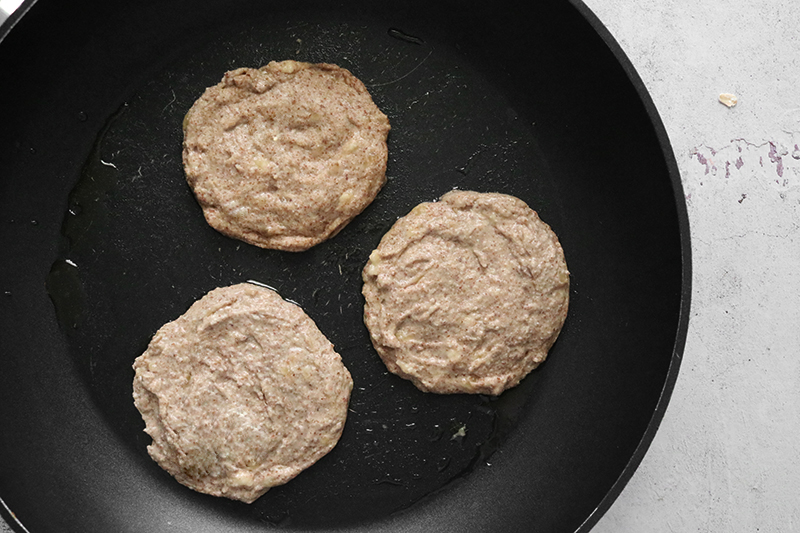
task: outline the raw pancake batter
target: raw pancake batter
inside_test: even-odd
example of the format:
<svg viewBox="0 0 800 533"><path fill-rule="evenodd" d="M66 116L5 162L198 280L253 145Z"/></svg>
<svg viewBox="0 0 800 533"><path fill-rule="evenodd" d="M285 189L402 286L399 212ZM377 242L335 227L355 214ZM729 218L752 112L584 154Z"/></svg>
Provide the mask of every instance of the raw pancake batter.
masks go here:
<svg viewBox="0 0 800 533"><path fill-rule="evenodd" d="M478 393L496 395L513 386L544 360L560 332L567 314L569 287L569 274L562 249L556 235L523 201L509 195L452 190L438 201L420 204L393 226L382 239L363 270L363 292L366 302L364 316L374 347L390 371L412 381L420 390L441 393Z"/></svg>
<svg viewBox="0 0 800 533"><path fill-rule="evenodd" d="M147 450L153 459L181 483L197 491L251 503L273 486L284 484L330 451L338 443L345 421L353 381L331 344L301 308L286 301L272 290L246 283L214 290L192 305L185 314L159 329L144 353L134 363L133 397L153 441Z"/></svg>
<svg viewBox="0 0 800 533"><path fill-rule="evenodd" d="M183 159L186 177L210 225L222 233L260 247L290 251L302 251L335 235L373 200L386 181L388 119L376 106L363 84L348 71L335 65L302 63L291 60L271 63L259 69L241 68L226 73L219 84L207 89L191 108L184 121Z"/></svg>

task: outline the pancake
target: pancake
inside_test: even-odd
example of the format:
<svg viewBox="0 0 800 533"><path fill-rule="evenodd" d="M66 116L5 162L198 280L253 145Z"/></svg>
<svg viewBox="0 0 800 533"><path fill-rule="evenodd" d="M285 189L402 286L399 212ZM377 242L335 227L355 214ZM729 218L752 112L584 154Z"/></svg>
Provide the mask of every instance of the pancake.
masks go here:
<svg viewBox="0 0 800 533"><path fill-rule="evenodd" d="M213 290L192 305L184 315L160 328L143 354L134 361L133 396L153 443L148 446L150 456L179 482L196 491L251 503L274 486L284 484L332 450L340 438L346 419L352 380L339 355L303 310L266 288L246 283Z"/></svg>
<svg viewBox="0 0 800 533"><path fill-rule="evenodd" d="M386 181L388 118L378 109L364 85L347 70L331 64L312 64L290 61L272 62L260 69L240 68L226 73L220 83L207 89L189 110L184 121L183 162L187 181L211 226L226 235L260 247L289 251L303 251L333 236L371 203Z"/></svg>
<svg viewBox="0 0 800 533"><path fill-rule="evenodd" d="M497 395L515 385L546 358L561 329L567 315L569 292L569 275L562 248L554 232L520 199L502 194L452 190L436 202L422 203L401 219L385 234L363 270L364 320L376 350L390 371L413 382L420 390L437 393L475 393Z"/></svg>

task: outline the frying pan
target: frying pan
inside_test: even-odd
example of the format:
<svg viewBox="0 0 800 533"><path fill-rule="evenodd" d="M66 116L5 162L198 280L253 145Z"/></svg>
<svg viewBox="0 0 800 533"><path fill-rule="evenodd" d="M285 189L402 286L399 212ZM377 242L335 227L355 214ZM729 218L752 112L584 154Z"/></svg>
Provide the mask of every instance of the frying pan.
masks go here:
<svg viewBox="0 0 800 533"><path fill-rule="evenodd" d="M4 24L0 54L4 82L0 85L0 282L0 497L15 528L33 531L404 531L588 531L621 491L651 442L676 379L687 326L690 289L689 227L676 163L654 105L619 46L583 4L558 0L517 3L470 1L373 1L171 0L59 2L28 2ZM248 280L263 282L302 306L334 344L355 379L348 421L339 446L310 469L249 505L196 493L178 484L146 456L147 436L131 400L132 364L159 326L177 317L209 289ZM572 276L570 312L549 359L518 386L498 397L424 394L385 369L372 348L362 318L360 270L387 228L419 202L434 200L452 188L509 193L524 199L559 234ZM181 120L193 101L228 69L286 59L337 63L359 76L390 120L388 182L373 204L334 238L300 254L262 250L228 238L209 228L184 180L181 164Z"/></svg>

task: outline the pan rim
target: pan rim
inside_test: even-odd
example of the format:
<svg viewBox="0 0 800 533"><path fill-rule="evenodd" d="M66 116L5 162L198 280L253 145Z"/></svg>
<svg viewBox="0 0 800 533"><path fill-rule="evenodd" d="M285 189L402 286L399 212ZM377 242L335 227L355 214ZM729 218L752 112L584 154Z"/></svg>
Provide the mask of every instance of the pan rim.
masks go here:
<svg viewBox="0 0 800 533"><path fill-rule="evenodd" d="M0 45L14 27L36 2L38 0L24 0L0 25Z"/></svg>
<svg viewBox="0 0 800 533"><path fill-rule="evenodd" d="M595 509L578 529L575 533L585 533L591 530L617 499L638 468L647 452L661 424L676 384L679 373L688 332L692 291L692 258L690 225L683 187L677 162L665 126L645 84L620 44L592 10L581 0L568 0L584 18L608 47L627 75L645 109L653 127L666 163L673 191L677 214L681 254L681 293L678 320L669 368L654 412L632 456L612 486Z"/></svg>

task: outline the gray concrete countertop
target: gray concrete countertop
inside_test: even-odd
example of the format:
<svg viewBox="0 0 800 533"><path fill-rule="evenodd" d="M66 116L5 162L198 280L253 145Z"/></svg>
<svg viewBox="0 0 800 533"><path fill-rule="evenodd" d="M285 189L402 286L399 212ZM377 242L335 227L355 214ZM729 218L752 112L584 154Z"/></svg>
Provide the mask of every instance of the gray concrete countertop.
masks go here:
<svg viewBox="0 0 800 533"><path fill-rule="evenodd" d="M800 435L800 170L800 10L795 0L585 0L626 52L649 91L668 132L681 173L690 220L693 258L693 289L691 318L681 371L668 410L647 455L622 494L594 529L597 533L628 532L800 532L800 461L796 443ZM739 104L730 108L717 101L721 92L737 95ZM3 523L0 532L11 531Z"/></svg>

